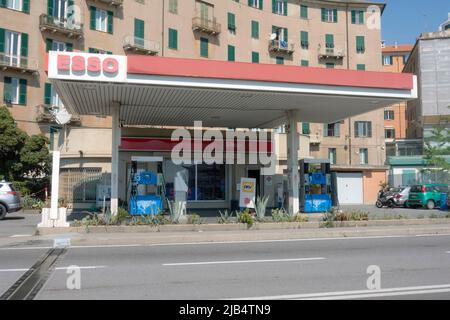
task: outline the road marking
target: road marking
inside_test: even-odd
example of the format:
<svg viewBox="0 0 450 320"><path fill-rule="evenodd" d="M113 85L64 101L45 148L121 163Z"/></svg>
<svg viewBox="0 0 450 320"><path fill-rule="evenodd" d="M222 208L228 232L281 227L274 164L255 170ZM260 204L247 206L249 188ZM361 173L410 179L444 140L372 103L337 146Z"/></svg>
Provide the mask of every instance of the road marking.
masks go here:
<svg viewBox="0 0 450 320"><path fill-rule="evenodd" d="M26 237L30 237L34 235L26 234L17 234L15 235L11 235L10 238Z"/></svg>
<svg viewBox="0 0 450 320"><path fill-rule="evenodd" d="M171 263L161 264L164 266L180 266L199 265L203 265L226 264L235 264L250 263L283 262L288 262L309 261L320 260L324 260L327 258L319 257L314 257L312 258L304 258L282 259L275 259L253 260L238 260L220 261L198 262L175 263Z"/></svg>
<svg viewBox="0 0 450 320"><path fill-rule="evenodd" d="M17 268L13 269L0 269L0 272L24 272L29 270L29 268ZM79 266L79 268L83 270L96 269L100 269L107 268L107 266ZM65 270L69 269L69 267L56 267L55 270Z"/></svg>
<svg viewBox="0 0 450 320"><path fill-rule="evenodd" d="M409 295L426 294L437 293L450 292L450 284L446 284L442 285L420 286L391 288L376 290L366 290L346 291L330 292L306 294L281 295L275 296L252 297L248 298L239 298L236 300L278 300L282 299L295 300L323 300L356 299L380 297L395 296Z"/></svg>

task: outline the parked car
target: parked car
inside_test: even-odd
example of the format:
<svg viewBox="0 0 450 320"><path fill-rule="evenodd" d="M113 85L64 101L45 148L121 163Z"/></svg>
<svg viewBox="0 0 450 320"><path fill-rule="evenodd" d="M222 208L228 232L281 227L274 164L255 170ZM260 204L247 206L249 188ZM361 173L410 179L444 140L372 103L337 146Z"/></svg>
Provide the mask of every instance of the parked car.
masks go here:
<svg viewBox="0 0 450 320"><path fill-rule="evenodd" d="M392 201L393 201L395 206L400 207L402 206L406 208L409 206L409 202L408 201L411 188L411 187L407 186L409 187L401 187L397 193L393 196Z"/></svg>
<svg viewBox="0 0 450 320"><path fill-rule="evenodd" d="M448 193L448 185L444 184L423 184L421 185L416 185L412 186L409 194L408 201L408 205L411 207L424 207L428 209L433 209L436 207L440 206L441 193Z"/></svg>
<svg viewBox="0 0 450 320"><path fill-rule="evenodd" d="M1 181L0 184L0 221L5 217L7 213L15 212L21 210L22 208L20 197L19 193L16 191L11 183L5 181Z"/></svg>

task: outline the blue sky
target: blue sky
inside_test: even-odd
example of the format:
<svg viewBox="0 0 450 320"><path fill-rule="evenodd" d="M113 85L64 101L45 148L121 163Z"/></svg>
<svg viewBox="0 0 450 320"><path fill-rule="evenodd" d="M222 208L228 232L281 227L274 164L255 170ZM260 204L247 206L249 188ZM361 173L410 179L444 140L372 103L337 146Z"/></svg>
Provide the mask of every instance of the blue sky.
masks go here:
<svg viewBox="0 0 450 320"><path fill-rule="evenodd" d="M382 17L382 26L383 40L386 40L386 44L394 44L396 41L399 44L414 44L416 39L420 33L428 31L437 31L440 24L446 20L450 11L450 0L382 0L378 2L386 3L387 6Z"/></svg>

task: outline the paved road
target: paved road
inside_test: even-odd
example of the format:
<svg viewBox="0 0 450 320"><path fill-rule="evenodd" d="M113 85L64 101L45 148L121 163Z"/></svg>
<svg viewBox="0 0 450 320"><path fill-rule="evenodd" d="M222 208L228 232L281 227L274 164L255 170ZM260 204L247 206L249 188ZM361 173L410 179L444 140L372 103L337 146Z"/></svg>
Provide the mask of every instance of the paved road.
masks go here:
<svg viewBox="0 0 450 320"><path fill-rule="evenodd" d="M413 236L358 239L308 240L277 242L228 243L193 245L173 245L151 246L71 248L58 264L59 269L54 271L37 298L42 299L189 299L288 298L292 299L319 298L347 298L370 299L415 298L450 299L450 236ZM31 266L34 259L42 253L42 249L30 250L16 249L0 250L0 288L4 289L12 282L14 273L17 278L24 272L3 271L7 269L19 269ZM373 296L374 292L367 292L367 268L371 265L378 265L381 270L381 287L386 290ZM66 268L73 265L81 266L81 290L66 290L67 277Z"/></svg>
<svg viewBox="0 0 450 320"><path fill-rule="evenodd" d="M25 213L22 211L19 212L12 213L8 213L4 220L0 220L0 238L5 237L15 237L19 238L22 236L29 236L35 234L37 224L41 221L41 214L31 213Z"/></svg>

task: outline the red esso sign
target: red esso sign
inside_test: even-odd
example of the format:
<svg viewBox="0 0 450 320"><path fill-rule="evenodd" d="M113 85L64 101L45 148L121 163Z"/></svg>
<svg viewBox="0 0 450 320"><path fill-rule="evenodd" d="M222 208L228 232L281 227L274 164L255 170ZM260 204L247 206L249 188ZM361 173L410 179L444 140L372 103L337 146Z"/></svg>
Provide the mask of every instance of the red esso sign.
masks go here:
<svg viewBox="0 0 450 320"><path fill-rule="evenodd" d="M83 75L87 73L91 76L99 75L103 75L109 77L113 77L118 73L119 69L119 61L112 57L108 57L101 59L97 56L92 56L88 57L79 55L57 55L57 67L58 73L71 73L75 75Z"/></svg>

